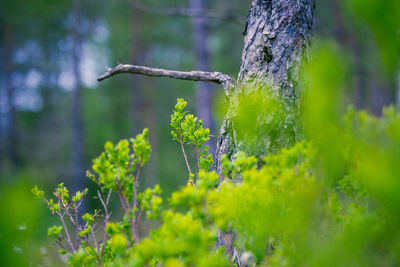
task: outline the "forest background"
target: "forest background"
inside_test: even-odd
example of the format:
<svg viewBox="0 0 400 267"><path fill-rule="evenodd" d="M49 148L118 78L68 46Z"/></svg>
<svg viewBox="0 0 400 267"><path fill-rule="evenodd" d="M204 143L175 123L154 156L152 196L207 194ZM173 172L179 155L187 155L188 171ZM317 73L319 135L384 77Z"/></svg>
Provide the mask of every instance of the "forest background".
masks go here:
<svg viewBox="0 0 400 267"><path fill-rule="evenodd" d="M39 204L31 200L30 188L35 184L49 192L61 180L74 190L93 186L85 176L86 169L90 169L92 159L98 156L107 140L116 141L136 135L148 126L153 152L142 186L162 185L164 197L183 185L182 175L185 171L185 162L170 135L170 115L177 98L183 96L191 105L190 110L205 120L206 127L210 127L216 137L225 112L223 91L220 87L162 78L157 79L122 75L99 84L95 79L104 71L104 66L113 66L118 62L189 71L193 69L212 70L234 75L239 71L245 23L250 1L236 0L204 1L203 12L195 12L199 7L193 7L195 1L137 0L87 0L61 1L41 0L30 1L16 0L3 3L0 13L0 52L0 208L8 216L0 221L0 230L9 232L12 239L0 241L1 248L12 247L15 254L27 253L39 262L47 255L56 257L56 250L49 250L46 228L53 220ZM326 38L334 40L349 56L354 90L345 92L347 101L380 116L383 105L400 105L400 90L397 75L383 75L385 67L376 48L387 35L381 31L381 41L374 36L367 21L353 19L351 11L339 0L318 1L315 15L314 38ZM378 24L391 19L375 9ZM95 205L93 200L84 206L88 209ZM195 27L200 19L205 27ZM204 92L209 101L204 102ZM20 245L28 242L29 246L24 247ZM193 161L195 155L189 155Z"/></svg>

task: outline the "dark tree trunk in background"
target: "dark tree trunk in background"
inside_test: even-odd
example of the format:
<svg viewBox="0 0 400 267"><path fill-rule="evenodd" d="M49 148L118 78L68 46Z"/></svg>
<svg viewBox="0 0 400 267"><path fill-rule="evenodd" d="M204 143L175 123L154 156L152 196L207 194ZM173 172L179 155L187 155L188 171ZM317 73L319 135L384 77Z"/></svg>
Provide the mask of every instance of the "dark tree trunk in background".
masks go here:
<svg viewBox="0 0 400 267"><path fill-rule="evenodd" d="M130 15L131 31L131 37L132 41L131 48L131 60L132 64L142 64L144 63L142 34L143 35L142 28L143 30L142 16L141 12L133 7L140 4L140 0L132 0L132 6ZM132 106L131 113L132 111L133 134L135 135L141 132L144 126L143 113L143 109L144 105L143 100L144 97L143 92L143 82L144 78L140 76L131 76L132 92Z"/></svg>
<svg viewBox="0 0 400 267"><path fill-rule="evenodd" d="M354 85L355 89L353 93L354 101L357 108L362 108L363 104L363 91L365 88L361 87L362 69L360 69L359 63L360 51L357 51L358 45L357 47L356 41L349 29L346 26L342 12L342 7L341 0L330 0L329 6L334 23L333 30L333 35L338 43L339 44L345 47L347 51L352 51L354 60L354 73L355 71L354 80Z"/></svg>
<svg viewBox="0 0 400 267"><path fill-rule="evenodd" d="M12 25L5 25L4 30L4 78L6 106L5 111L5 122L4 124L5 128L3 133L5 142L4 147L4 153L7 160L13 167L17 163L16 143L17 135L15 114L16 116L15 108L13 102L15 88L12 76L14 70L13 53L14 55L15 42L14 29Z"/></svg>
<svg viewBox="0 0 400 267"><path fill-rule="evenodd" d="M72 101L72 141L73 145L72 149L73 165L74 189L79 190L83 189L85 185L85 176L83 164L84 142L83 129L82 116L82 112L81 108L82 104L82 85L80 69L80 59L82 55L82 36L80 27L81 25L81 4L80 0L74 0L74 20L72 28L73 47L72 56L72 69L75 82L73 90Z"/></svg>
<svg viewBox="0 0 400 267"><path fill-rule="evenodd" d="M287 101L294 102L298 102L298 79L297 75L300 62L311 37L313 21L314 0L253 0L248 16L246 26L244 30L244 46L242 54L242 62L239 75L238 85L234 90L240 90L243 84L255 82L271 85L278 89L280 95ZM226 154L231 158L237 149L234 138L232 120L227 116L222 127L218 141L217 156L217 169L222 155ZM254 129L247 129L251 131Z"/></svg>
<svg viewBox="0 0 400 267"><path fill-rule="evenodd" d="M369 78L370 79L369 83L370 85L368 98L369 102L368 106L370 107L371 112L377 116L382 116L382 108L385 106L390 105L392 99L394 99L394 95L392 98L389 91L391 87L389 81L384 79L377 73L372 73Z"/></svg>
<svg viewBox="0 0 400 267"><path fill-rule="evenodd" d="M208 34L207 31L207 22L205 17L192 17L193 41L195 51L196 67L198 70L205 71L211 71L210 56L207 47ZM195 84L197 88L196 93L197 114L199 118L203 120L204 126L210 129L211 135L215 135L215 123L212 112L213 98L213 84L203 82L199 82ZM205 0L189 0L189 8L200 13L204 12L205 8ZM206 143L210 147L210 151L214 156L216 147L215 142L213 138Z"/></svg>
<svg viewBox="0 0 400 267"><path fill-rule="evenodd" d="M332 16L334 21L334 25L333 34L338 42L345 47L347 51L351 51L353 60L354 74L354 84L353 101L355 105L359 110L365 107L365 98L367 86L366 81L366 73L363 64L362 60L363 48L360 43L352 29L347 27L345 22L342 3L340 0L331 0L330 7L332 11Z"/></svg>
<svg viewBox="0 0 400 267"><path fill-rule="evenodd" d="M397 76L397 86L396 90L397 88L396 93L396 103L397 107L400 107L400 71L399 69Z"/></svg>
<svg viewBox="0 0 400 267"><path fill-rule="evenodd" d="M152 153L149 163L148 161L149 168L145 168L143 177L147 178L142 182L148 187L153 186L159 182L157 176L157 140L156 135L157 131L156 122L156 111L154 102L155 96L153 83L144 77L138 76L132 76L131 80L132 88L132 104L133 134L135 135L142 132L143 128L149 128L149 139L152 149ZM131 16L130 20L131 26L131 37L132 41L131 50L131 60L132 64L147 64L145 57L146 49L143 40L143 21L142 12L135 7L141 4L141 0L131 0Z"/></svg>

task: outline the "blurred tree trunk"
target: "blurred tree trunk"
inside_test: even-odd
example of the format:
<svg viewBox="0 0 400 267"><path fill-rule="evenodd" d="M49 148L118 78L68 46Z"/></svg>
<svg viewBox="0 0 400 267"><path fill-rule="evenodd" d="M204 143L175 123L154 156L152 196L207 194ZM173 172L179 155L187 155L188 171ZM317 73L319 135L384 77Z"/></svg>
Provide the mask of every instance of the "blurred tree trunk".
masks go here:
<svg viewBox="0 0 400 267"><path fill-rule="evenodd" d="M245 83L270 84L279 89L279 94L285 101L298 102L298 77L297 77L299 65L312 34L313 14L315 4L313 0L297 1L299 0L253 0L248 16L246 25L244 31L244 46L242 54L242 61L238 81L238 86L232 90L239 91ZM231 158L236 152L238 148L236 143L234 131L234 126L231 118L227 117L224 122L219 135L217 146L217 167L219 170L221 155L226 154ZM254 131L254 129L246 129L249 131ZM267 139L269 136L261 137Z"/></svg>
<svg viewBox="0 0 400 267"><path fill-rule="evenodd" d="M354 88L353 97L355 106L360 109L364 108L366 84L365 79L365 71L362 60L362 48L354 33L346 24L344 18L342 2L339 0L331 0L330 7L331 8L334 22L334 35L337 41L346 48L346 50L352 52L354 72Z"/></svg>
<svg viewBox="0 0 400 267"><path fill-rule="evenodd" d="M135 135L142 132L143 128L149 128L149 139L152 149L152 154L148 165L149 167L144 170L144 175L141 177L145 177L144 184L149 187L158 183L157 174L157 140L156 136L157 130L156 123L155 106L154 102L155 96L152 82L144 77L138 76L131 76L132 92L132 104L133 134ZM132 64L145 64L145 55L146 51L143 40L143 18L141 12L135 7L140 5L141 0L131 0L131 16L130 20L131 26L131 37L132 41L131 50L131 60ZM135 233L135 236L140 237L140 233Z"/></svg>
<svg viewBox="0 0 400 267"><path fill-rule="evenodd" d="M71 33L73 41L72 62L72 69L75 83L74 84L72 99L72 140L73 145L72 149L74 186L76 191L84 188L85 182L85 177L83 163L84 143L81 104L82 106L82 98L81 96L82 86L80 68L80 59L82 55L81 46L82 48L82 36L80 27L81 25L81 4L80 0L74 0L74 6L73 15L74 19Z"/></svg>
<svg viewBox="0 0 400 267"><path fill-rule="evenodd" d="M193 43L195 51L196 67L197 70L206 71L211 71L210 56L207 47L208 34L207 29L207 22L205 17L192 17L193 39ZM195 84L197 88L196 93L197 114L199 118L203 120L204 126L210 129L210 134L215 135L215 123L212 112L213 98L213 84L203 82L199 82ZM204 12L205 8L205 0L189 0L189 8L200 13ZM214 137L205 144L210 147L210 151L214 156L216 147Z"/></svg>
<svg viewBox="0 0 400 267"><path fill-rule="evenodd" d="M8 23L4 28L4 75L5 91L6 105L5 112L5 120L4 127L5 125L4 136L5 143L4 148L4 152L6 159L11 165L11 167L15 165L18 161L17 157L16 146L17 137L16 124L16 113L15 108L13 102L15 88L12 76L14 71L14 66L13 57L15 49L15 42L14 27Z"/></svg>
<svg viewBox="0 0 400 267"><path fill-rule="evenodd" d="M369 107L372 113L377 116L381 116L383 107L391 104L395 97L395 93L392 88L394 84L391 84L389 79L386 79L377 73L371 73L369 79L369 86L370 84L369 93ZM392 92L389 92L391 88Z"/></svg>
<svg viewBox="0 0 400 267"><path fill-rule="evenodd" d="M397 76L397 81L396 96L396 103L397 107L399 107L400 109L400 71L399 69Z"/></svg>
<svg viewBox="0 0 400 267"><path fill-rule="evenodd" d="M143 42L142 38L143 32L142 14L134 8L134 6L140 4L140 0L132 0L132 4L130 21L131 37L131 60L132 64L143 64L144 59L143 52ZM132 94L132 106L131 113L132 111L133 134L135 135L141 132L144 126L143 111L144 104L143 101L144 96L142 88L143 88L143 82L144 78L140 76L131 76Z"/></svg>

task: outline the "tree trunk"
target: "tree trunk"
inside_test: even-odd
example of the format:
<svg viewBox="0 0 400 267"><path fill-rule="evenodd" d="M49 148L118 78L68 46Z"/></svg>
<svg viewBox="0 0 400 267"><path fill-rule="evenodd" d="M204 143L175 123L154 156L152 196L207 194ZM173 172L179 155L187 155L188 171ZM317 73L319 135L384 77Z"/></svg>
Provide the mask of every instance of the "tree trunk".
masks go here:
<svg viewBox="0 0 400 267"><path fill-rule="evenodd" d="M272 90L281 100L289 106L299 106L298 68L312 33L314 0L253 0L248 16L244 32L244 46L242 54L242 62L237 85L227 97L231 104L221 129L217 145L217 156L216 167L219 173L220 181L224 179L220 166L221 157L225 154L231 159L239 149L249 153L253 153L241 144L235 129L235 109L237 105L234 95L239 93L246 94L255 93L258 87L264 90ZM218 234L218 246L225 246L229 257L233 257L235 248L233 247L234 235L230 231ZM256 129L243 129L249 132L254 132L259 139L255 142L257 146L263 146L272 140L271 131L261 133ZM284 123L285 132L288 124L296 129L296 125L281 121L279 127ZM279 138L288 139L284 134L278 132ZM261 155L269 152L269 150L261 149ZM279 110L276 114L268 114L268 116L274 116L283 111ZM266 119L258 117L255 121ZM281 146L285 143L278 143L277 147ZM233 259L237 264L239 259Z"/></svg>
<svg viewBox="0 0 400 267"><path fill-rule="evenodd" d="M145 127L149 128L149 139L152 149L152 156L142 176L146 178L145 181L140 183L150 187L158 183L157 168L157 160L156 156L157 152L157 142L156 133L157 131L154 98L155 99L153 86L151 82L140 76L133 76L131 80L132 88L132 110L133 134L135 135L142 132L143 128ZM146 49L143 40L143 20L141 12L135 7L140 6L141 2L140 0L132 0L130 16L132 45L131 46L131 62L135 64L145 64L145 56ZM136 226L134 236L140 239L140 230Z"/></svg>
<svg viewBox="0 0 400 267"><path fill-rule="evenodd" d="M192 17L193 41L195 51L196 65L196 69L203 71L210 71L210 56L207 47L207 40L208 38L206 18L204 17ZM213 93L213 84L202 82L196 83L196 94L197 116L203 120L204 126L210 129L211 136L215 134L215 122L212 115ZM205 0L189 0L189 8L199 13L203 13L205 10ZM214 156L216 148L214 140L210 139L206 144L211 149L209 150Z"/></svg>
<svg viewBox="0 0 400 267"><path fill-rule="evenodd" d="M132 0L130 16L132 45L131 46L131 62L134 64L143 64L143 47L142 34L143 36L142 28L143 26L141 12L137 11L133 6L140 4L140 0ZM143 86L143 77L137 76L131 76L132 92L132 112L133 134L135 135L141 132L144 126L143 113Z"/></svg>
<svg viewBox="0 0 400 267"><path fill-rule="evenodd" d="M253 0L248 16L246 25L244 31L244 46L242 54L242 61L238 81L238 85L233 89L233 93L251 91L249 84L261 84L273 89L283 101L293 106L299 106L299 96L298 73L300 62L304 54L312 33L313 17L313 13L315 5L314 0ZM227 154L231 159L237 150L246 150L245 147L241 147L235 131L235 124L232 118L232 113L230 109L221 129L217 145L217 169L219 169L219 163L222 155ZM265 135L262 139L269 139L271 136ZM247 131L253 131L256 129L247 129Z"/></svg>
<svg viewBox="0 0 400 267"><path fill-rule="evenodd" d="M14 71L14 65L13 58L15 42L14 29L13 25L5 25L4 32L4 69L5 97L7 100L6 106L7 105L5 113L6 113L5 134L5 145L4 149L6 158L9 162L12 167L16 165L17 159L17 155L15 146L17 137L16 133L16 129L15 108L13 102L15 87L13 82L12 75Z"/></svg>
<svg viewBox="0 0 400 267"><path fill-rule="evenodd" d="M216 156L216 169L221 173L219 169L221 157L226 153L231 159L237 150L246 150L246 146L237 137L237 127L235 120L239 113L234 111L240 99L240 94L249 95L255 90L268 91L274 98L279 105L274 113L259 113L254 121L259 124L258 120L272 120L275 124L266 124L259 128L268 131L264 133L250 127L244 130L258 137L258 142L252 142L262 148L261 152L273 152L281 147L289 145L298 139L302 132L298 123L299 119L300 95L298 75L300 64L311 36L313 23L314 0L253 0L247 19L247 23L243 32L245 36L241 67L237 84L231 76L217 72L194 71L186 72L152 68L141 66L119 64L113 68L106 68L106 72L97 79L101 81L121 73L139 74L158 77L168 77L187 80L213 82L223 86L230 102L230 106L219 135ZM289 114L281 120L282 110L290 110ZM253 107L249 106L249 110L254 112ZM261 156L267 153L257 153Z"/></svg>
<svg viewBox="0 0 400 267"><path fill-rule="evenodd" d="M397 78L397 82L396 97L396 106L399 107L400 107L400 70L398 70Z"/></svg>
<svg viewBox="0 0 400 267"><path fill-rule="evenodd" d="M74 186L76 190L81 190L85 184L85 180L83 162L83 150L84 144L82 116L81 112L82 98L81 96L82 86L80 68L80 59L82 52L81 53L82 37L80 32L81 14L81 5L80 0L74 0L74 23L72 31L73 44L72 59L72 64L73 74L75 82L73 90L72 101L72 140L73 144L72 149Z"/></svg>

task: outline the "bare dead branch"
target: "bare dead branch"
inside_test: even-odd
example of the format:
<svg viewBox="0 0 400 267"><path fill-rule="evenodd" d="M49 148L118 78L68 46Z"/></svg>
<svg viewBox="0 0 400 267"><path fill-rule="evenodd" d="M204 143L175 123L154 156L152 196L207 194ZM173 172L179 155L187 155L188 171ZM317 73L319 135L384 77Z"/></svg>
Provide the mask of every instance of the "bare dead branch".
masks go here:
<svg viewBox="0 0 400 267"><path fill-rule="evenodd" d="M246 21L245 17L230 13L212 10L199 10L188 8L158 7L154 7L133 3L132 6L135 9L142 12L157 14L169 16L173 16L196 17L200 17L216 19L223 20L230 22L236 23L242 25L244 25Z"/></svg>
<svg viewBox="0 0 400 267"><path fill-rule="evenodd" d="M235 83L235 79L228 75L223 73L217 72L194 71L186 72L172 70L168 70L156 68L151 68L149 67L124 64L119 64L113 68L106 68L106 72L96 80L101 81L120 73L140 74L143 75L157 77L167 77L176 79L196 81L210 82L222 85L225 89L229 89L233 87Z"/></svg>

